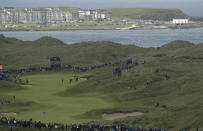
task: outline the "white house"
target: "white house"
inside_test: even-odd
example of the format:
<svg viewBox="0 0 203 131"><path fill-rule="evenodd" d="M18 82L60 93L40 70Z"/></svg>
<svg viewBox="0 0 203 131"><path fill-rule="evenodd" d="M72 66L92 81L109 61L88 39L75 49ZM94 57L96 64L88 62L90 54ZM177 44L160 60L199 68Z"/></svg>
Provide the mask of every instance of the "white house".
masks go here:
<svg viewBox="0 0 203 131"><path fill-rule="evenodd" d="M175 24L185 24L189 23L189 20L187 19L173 19L172 23Z"/></svg>

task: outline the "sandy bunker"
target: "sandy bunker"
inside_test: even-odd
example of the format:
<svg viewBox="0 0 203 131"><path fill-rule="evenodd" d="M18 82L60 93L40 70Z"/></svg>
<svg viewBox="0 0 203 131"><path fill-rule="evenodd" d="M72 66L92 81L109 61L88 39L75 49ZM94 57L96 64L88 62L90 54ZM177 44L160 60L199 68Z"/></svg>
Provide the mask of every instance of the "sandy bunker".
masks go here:
<svg viewBox="0 0 203 131"><path fill-rule="evenodd" d="M14 116L18 113L12 112L0 112L0 115L7 116Z"/></svg>
<svg viewBox="0 0 203 131"><path fill-rule="evenodd" d="M20 85L23 87L28 87L29 88L33 86L28 84L26 85Z"/></svg>
<svg viewBox="0 0 203 131"><path fill-rule="evenodd" d="M131 113L119 113L107 114L103 114L102 117L104 120L113 120L127 117L134 116L139 116L145 114L141 112L133 112Z"/></svg>

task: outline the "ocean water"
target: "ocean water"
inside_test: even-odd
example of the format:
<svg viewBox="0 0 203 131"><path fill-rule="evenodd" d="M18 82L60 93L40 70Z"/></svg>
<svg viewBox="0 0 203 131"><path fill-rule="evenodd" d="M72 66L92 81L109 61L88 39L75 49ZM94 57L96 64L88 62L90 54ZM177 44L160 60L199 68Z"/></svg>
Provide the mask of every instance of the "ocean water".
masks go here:
<svg viewBox="0 0 203 131"><path fill-rule="evenodd" d="M53 37L63 41L63 42L67 44L71 44L80 42L95 41L110 41L122 44L129 44L136 45L142 47L158 47L168 43L175 40L183 40L192 42L196 44L201 43L203 43L203 28L200 28L196 29L180 29L152 30L99 30L77 31L48 31L26 32L22 31L18 32L0 32L0 34L2 34L7 37L14 37L22 40L31 41L36 40L42 37L47 36Z"/></svg>

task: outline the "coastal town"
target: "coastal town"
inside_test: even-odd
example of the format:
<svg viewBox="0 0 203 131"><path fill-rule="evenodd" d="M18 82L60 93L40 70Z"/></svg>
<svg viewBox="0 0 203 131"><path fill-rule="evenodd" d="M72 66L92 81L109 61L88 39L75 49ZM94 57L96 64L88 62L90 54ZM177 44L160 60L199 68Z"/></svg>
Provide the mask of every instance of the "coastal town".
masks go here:
<svg viewBox="0 0 203 131"><path fill-rule="evenodd" d="M173 17L171 14L170 19L166 19L154 18L153 19L147 18L142 18L142 17L135 19L131 19L126 16L122 17L118 19L114 17L112 9L85 9L66 7L55 7L33 8L23 8L5 7L0 9L0 31L44 31L49 30L47 31L62 30L116 30L124 30L147 29L166 29L170 28L174 29L179 28L199 28L203 27L202 22L190 20L187 16Z"/></svg>
<svg viewBox="0 0 203 131"><path fill-rule="evenodd" d="M99 21L97 20L106 21L110 21L112 13L111 10L105 9L88 9L84 10L76 8L67 8L69 7L59 8L20 8L7 7L3 8L0 8L0 24L38 24L57 23L65 23L76 22L95 21Z"/></svg>

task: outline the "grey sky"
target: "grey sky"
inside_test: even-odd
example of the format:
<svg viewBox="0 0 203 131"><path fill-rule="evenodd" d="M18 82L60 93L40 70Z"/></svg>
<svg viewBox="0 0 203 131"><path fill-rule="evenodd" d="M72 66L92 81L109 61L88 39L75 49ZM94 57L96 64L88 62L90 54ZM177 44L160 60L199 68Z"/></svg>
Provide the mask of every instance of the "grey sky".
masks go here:
<svg viewBox="0 0 203 131"><path fill-rule="evenodd" d="M89 8L102 8L123 7L129 7L133 8L138 7L142 7L161 8L178 8L182 10L188 14L198 16L203 16L203 0L0 0L0 6L2 7L6 6L21 7L35 7L54 6L68 6L72 7Z"/></svg>

